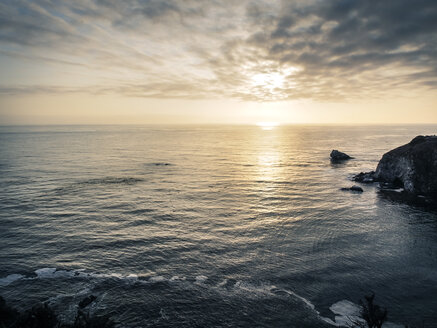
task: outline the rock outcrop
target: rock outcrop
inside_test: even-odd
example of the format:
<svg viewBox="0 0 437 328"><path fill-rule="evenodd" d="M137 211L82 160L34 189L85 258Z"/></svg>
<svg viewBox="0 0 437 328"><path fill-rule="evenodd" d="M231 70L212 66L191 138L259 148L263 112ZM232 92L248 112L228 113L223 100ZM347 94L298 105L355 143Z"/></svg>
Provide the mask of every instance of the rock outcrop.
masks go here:
<svg viewBox="0 0 437 328"><path fill-rule="evenodd" d="M378 181L391 187L402 188L409 193L436 197L437 193L437 136L417 136L409 143L392 150L384 154L377 167L375 172L361 173L354 177L354 180L360 182L374 182Z"/></svg>
<svg viewBox="0 0 437 328"><path fill-rule="evenodd" d="M380 181L393 184L396 187L402 187L408 192L422 194L437 194L437 136L417 136L409 143L384 154L377 167L375 173L375 177Z"/></svg>
<svg viewBox="0 0 437 328"><path fill-rule="evenodd" d="M377 179L375 175L375 171L371 171L369 172L362 172L354 176L353 179L355 181L363 183L372 183L377 181Z"/></svg>
<svg viewBox="0 0 437 328"><path fill-rule="evenodd" d="M363 189L361 187L354 185L348 188L341 188L342 191L350 191L359 192L363 192Z"/></svg>
<svg viewBox="0 0 437 328"><path fill-rule="evenodd" d="M332 162L340 162L346 160L354 158L350 156L345 153L341 152L337 150L332 150L330 157Z"/></svg>

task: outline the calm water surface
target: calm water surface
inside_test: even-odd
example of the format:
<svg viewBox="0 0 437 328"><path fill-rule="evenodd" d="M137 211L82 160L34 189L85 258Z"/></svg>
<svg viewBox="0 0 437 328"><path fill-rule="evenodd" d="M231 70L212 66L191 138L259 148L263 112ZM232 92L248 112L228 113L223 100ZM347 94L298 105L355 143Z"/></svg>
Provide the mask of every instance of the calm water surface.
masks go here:
<svg viewBox="0 0 437 328"><path fill-rule="evenodd" d="M392 201L381 195L375 185L365 186L362 194L343 192L339 188L351 186L350 178L354 173L374 169L383 153L410 140L418 134L436 134L437 126L375 126L351 127L283 126L266 131L258 127L196 126L51 126L47 127L0 127L0 293L10 304L24 309L39 301L48 301L65 321L70 320L76 309L75 304L89 294L98 295L98 300L93 309L97 314L109 313L121 327L330 327L326 318L335 319L329 308L336 302L347 300L355 303L371 290L377 293L377 302L389 308L389 321L397 323L425 322L425 327L437 327L437 213ZM330 149L341 149L356 158L346 163L334 165L329 162Z"/></svg>

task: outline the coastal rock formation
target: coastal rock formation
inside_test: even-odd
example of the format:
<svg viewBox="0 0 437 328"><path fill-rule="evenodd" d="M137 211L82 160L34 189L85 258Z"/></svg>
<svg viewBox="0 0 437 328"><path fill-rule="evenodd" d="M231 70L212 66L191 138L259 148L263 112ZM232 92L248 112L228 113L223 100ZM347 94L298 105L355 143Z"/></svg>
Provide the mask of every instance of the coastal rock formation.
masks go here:
<svg viewBox="0 0 437 328"><path fill-rule="evenodd" d="M391 187L402 188L409 193L428 195L437 195L437 136L417 136L409 143L392 150L384 154L377 167L376 172L361 173L354 177L354 180L360 182L381 182Z"/></svg>
<svg viewBox="0 0 437 328"><path fill-rule="evenodd" d="M353 158L345 153L341 152L337 150L332 150L330 157L332 162L338 162L350 159L352 159Z"/></svg>
<svg viewBox="0 0 437 328"><path fill-rule="evenodd" d="M409 143L390 151L383 156L378 165L374 176L380 181L390 183L397 187L403 187L407 192L423 194L430 194L437 193L437 136L417 136Z"/></svg>
<svg viewBox="0 0 437 328"><path fill-rule="evenodd" d="M362 172L354 176L353 179L355 181L363 183L372 183L376 181L377 181L375 174L375 171L371 171L369 172Z"/></svg>

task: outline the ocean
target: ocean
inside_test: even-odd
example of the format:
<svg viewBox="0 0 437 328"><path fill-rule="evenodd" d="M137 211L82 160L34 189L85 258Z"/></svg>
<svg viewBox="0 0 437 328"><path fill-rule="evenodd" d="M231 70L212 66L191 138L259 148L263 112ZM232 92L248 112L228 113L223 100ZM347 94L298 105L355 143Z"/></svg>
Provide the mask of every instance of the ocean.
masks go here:
<svg viewBox="0 0 437 328"><path fill-rule="evenodd" d="M93 314L109 314L119 327L333 327L353 316L360 299L372 292L376 294L376 303L387 308L391 326L424 323L424 327L437 327L437 212L399 202L379 191L377 185L363 185L364 193L344 192L340 188L354 185L350 179L356 173L373 170L384 153L409 141L417 135L437 134L437 126L314 126L294 125L263 128L256 126L175 126L0 126L0 295L15 308L26 309L38 302L47 302L64 322L72 321L79 301L90 294L98 297L92 308ZM343 151L355 158L340 164L332 164L328 157L333 148Z"/></svg>

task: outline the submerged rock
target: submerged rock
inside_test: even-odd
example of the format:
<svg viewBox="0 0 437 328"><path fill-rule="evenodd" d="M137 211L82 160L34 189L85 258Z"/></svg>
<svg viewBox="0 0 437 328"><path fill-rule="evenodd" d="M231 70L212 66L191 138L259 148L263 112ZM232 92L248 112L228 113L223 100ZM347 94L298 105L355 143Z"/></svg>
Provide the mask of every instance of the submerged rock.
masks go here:
<svg viewBox="0 0 437 328"><path fill-rule="evenodd" d="M332 150L331 154L330 152L330 157L332 162L338 162L354 158L350 156L343 152L341 152L337 150Z"/></svg>
<svg viewBox="0 0 437 328"><path fill-rule="evenodd" d="M341 190L346 191L352 191L359 192L363 192L363 189L361 187L354 185L348 188L341 188Z"/></svg>
<svg viewBox="0 0 437 328"><path fill-rule="evenodd" d="M362 172L354 176L352 179L355 181L363 183L372 183L377 181L377 179L375 176L375 171L371 171L369 172Z"/></svg>

